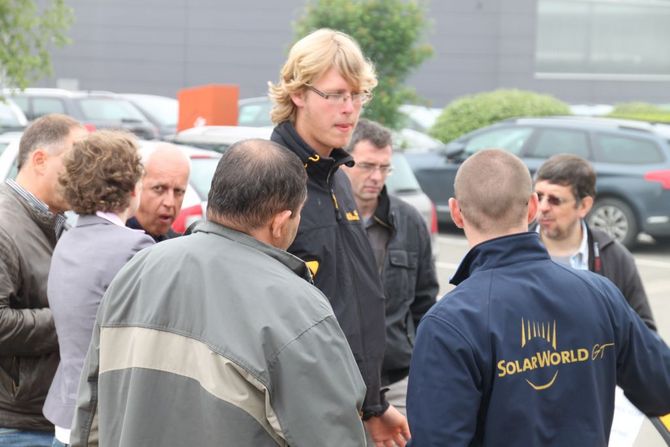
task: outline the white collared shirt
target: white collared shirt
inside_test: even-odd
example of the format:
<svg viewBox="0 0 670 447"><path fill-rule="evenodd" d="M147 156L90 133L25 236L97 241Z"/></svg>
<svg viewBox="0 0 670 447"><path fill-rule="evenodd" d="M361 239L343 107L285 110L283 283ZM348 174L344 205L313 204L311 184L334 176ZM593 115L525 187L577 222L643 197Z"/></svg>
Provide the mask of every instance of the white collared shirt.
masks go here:
<svg viewBox="0 0 670 447"><path fill-rule="evenodd" d="M580 270L589 270L589 256L588 241L587 228L585 222L581 219L582 237L578 251L568 257L559 257L550 255L553 260L560 263L565 264L569 263L570 267ZM541 227L538 224L536 230L540 234Z"/></svg>

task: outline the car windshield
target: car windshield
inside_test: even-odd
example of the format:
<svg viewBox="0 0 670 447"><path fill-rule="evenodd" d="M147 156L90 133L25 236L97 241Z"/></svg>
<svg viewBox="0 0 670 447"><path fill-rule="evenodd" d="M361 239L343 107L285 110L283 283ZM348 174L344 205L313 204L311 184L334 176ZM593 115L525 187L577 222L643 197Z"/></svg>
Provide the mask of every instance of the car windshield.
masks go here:
<svg viewBox="0 0 670 447"><path fill-rule="evenodd" d="M146 118L129 102L125 100L114 98L97 98L91 97L80 99L79 103L83 113L85 120L98 121L115 121L138 122L146 122Z"/></svg>
<svg viewBox="0 0 670 447"><path fill-rule="evenodd" d="M409 164L404 156L399 153L394 153L392 159L393 172L387 177L386 184L387 188L391 193L395 193L421 190L420 186Z"/></svg>
<svg viewBox="0 0 670 447"><path fill-rule="evenodd" d="M8 142L0 142L0 153L1 155L9 144Z"/></svg>
<svg viewBox="0 0 670 447"><path fill-rule="evenodd" d="M238 124L241 126L250 126L255 127L272 126L273 124L271 120L270 115L272 104L269 100L265 100L261 101L240 104L239 109Z"/></svg>
<svg viewBox="0 0 670 447"><path fill-rule="evenodd" d="M210 156L191 156L191 172L189 181L202 200L207 200L208 195L213 177L220 158Z"/></svg>
<svg viewBox="0 0 670 447"><path fill-rule="evenodd" d="M167 127L174 126L176 127L179 113L178 109L179 105L178 101L172 98L156 96L148 96L139 95L135 96L129 96L132 100L135 103L158 121L162 125Z"/></svg>
<svg viewBox="0 0 670 447"><path fill-rule="evenodd" d="M11 127L11 128L24 127L17 116L9 105L0 101L0 128L4 128Z"/></svg>

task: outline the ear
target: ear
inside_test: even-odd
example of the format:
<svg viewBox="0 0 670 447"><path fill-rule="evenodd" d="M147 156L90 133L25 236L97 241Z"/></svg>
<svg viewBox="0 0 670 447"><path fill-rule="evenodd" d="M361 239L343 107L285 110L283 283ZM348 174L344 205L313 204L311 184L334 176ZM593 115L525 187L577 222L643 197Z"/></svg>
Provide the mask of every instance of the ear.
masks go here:
<svg viewBox="0 0 670 447"><path fill-rule="evenodd" d="M448 202L451 216L451 217L455 225L459 228L463 229L464 225L464 220L457 199L451 197Z"/></svg>
<svg viewBox="0 0 670 447"><path fill-rule="evenodd" d="M270 224L270 233L273 239L277 241L281 240L284 236L284 234L287 223L291 218L293 214L291 210L284 210L277 214L271 219Z"/></svg>
<svg viewBox="0 0 670 447"><path fill-rule="evenodd" d="M48 159L49 155L45 149L38 148L32 152L29 156L32 165L38 174L44 174L46 167L46 163Z"/></svg>
<svg viewBox="0 0 670 447"><path fill-rule="evenodd" d="M594 202L594 201L593 197L589 196L587 196L582 199L581 199L579 207L579 214L581 218L584 218L590 211L593 206Z"/></svg>
<svg viewBox="0 0 670 447"><path fill-rule="evenodd" d="M530 224L536 219L539 208L539 201L537 193L533 192L529 198L528 209L527 223Z"/></svg>
<svg viewBox="0 0 670 447"><path fill-rule="evenodd" d="M304 90L300 90L290 95L291 99L295 105L296 107L300 108L304 107L305 103L304 94L305 94Z"/></svg>

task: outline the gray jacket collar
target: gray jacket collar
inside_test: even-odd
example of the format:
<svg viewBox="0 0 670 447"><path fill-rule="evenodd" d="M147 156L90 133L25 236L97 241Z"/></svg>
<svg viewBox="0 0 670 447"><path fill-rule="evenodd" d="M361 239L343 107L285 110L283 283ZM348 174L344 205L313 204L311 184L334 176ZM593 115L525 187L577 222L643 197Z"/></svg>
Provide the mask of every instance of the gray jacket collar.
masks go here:
<svg viewBox="0 0 670 447"><path fill-rule="evenodd" d="M258 240L249 235L227 227L212 221L207 221L200 224L194 229L193 233L199 232L216 234L225 238L258 250L284 264L296 274L311 283L313 282L311 274L304 261L288 252L272 246Z"/></svg>

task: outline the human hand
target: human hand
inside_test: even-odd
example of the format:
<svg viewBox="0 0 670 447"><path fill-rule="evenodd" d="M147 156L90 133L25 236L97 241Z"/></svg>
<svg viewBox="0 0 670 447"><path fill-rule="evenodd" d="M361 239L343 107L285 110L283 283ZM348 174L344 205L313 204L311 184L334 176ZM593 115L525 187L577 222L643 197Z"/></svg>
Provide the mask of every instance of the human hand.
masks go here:
<svg viewBox="0 0 670 447"><path fill-rule="evenodd" d="M410 432L407 420L396 408L390 405L386 411L381 415L364 421L365 426L376 447L404 447L410 438Z"/></svg>

